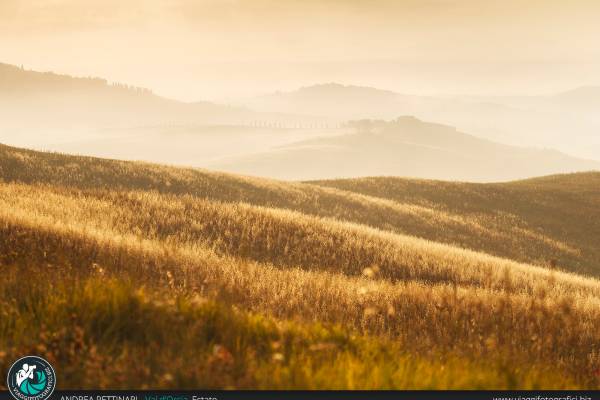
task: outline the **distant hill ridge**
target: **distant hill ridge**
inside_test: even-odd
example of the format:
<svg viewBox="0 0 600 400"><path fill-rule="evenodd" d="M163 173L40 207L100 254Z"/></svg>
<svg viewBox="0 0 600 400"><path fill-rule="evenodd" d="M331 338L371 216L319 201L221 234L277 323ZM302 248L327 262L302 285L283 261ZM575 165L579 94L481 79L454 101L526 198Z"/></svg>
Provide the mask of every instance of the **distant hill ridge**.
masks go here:
<svg viewBox="0 0 600 400"><path fill-rule="evenodd" d="M368 86L349 85L333 82L328 83L318 84L308 86L304 86L292 92L279 92L282 93L292 93L296 92L302 94L309 94L307 93L325 95L330 93L351 94L361 95L368 94L374 94L394 96L400 95L398 93L388 90L381 89Z"/></svg>
<svg viewBox="0 0 600 400"><path fill-rule="evenodd" d="M37 72L6 64L0 64L0 129L5 128L9 132L16 130L40 131L40 136L49 130L58 129L101 129L117 127L130 127L171 123L188 124L234 123L251 119L254 113L244 108L205 102L186 103L158 96L148 89L119 83L110 83L105 79L94 77L78 77L50 72Z"/></svg>
<svg viewBox="0 0 600 400"><path fill-rule="evenodd" d="M411 116L404 116L390 121L366 119L347 123L350 133L301 141L264 153L234 158L215 164L211 167L232 172L294 180L344 178L370 176L401 176L419 178L485 182L512 180L564 172L600 170L600 162L579 159L553 150L509 146L473 136L446 125L426 122Z"/></svg>
<svg viewBox="0 0 600 400"><path fill-rule="evenodd" d="M30 91L51 90L55 91L70 90L109 89L117 89L130 91L136 93L141 93L149 95L153 95L152 90L116 82L110 83L105 79L97 77L79 77L51 72L39 72L8 64L0 63L0 91Z"/></svg>
<svg viewBox="0 0 600 400"><path fill-rule="evenodd" d="M43 137L50 131L80 130L82 135L88 130L122 129L127 133L127 128L137 128L141 126L174 125L240 125L249 126L258 121L264 125L275 126L322 122L322 118L313 118L309 116L300 116L295 113L256 112L242 105L227 105L204 101L184 102L163 97L155 94L149 89L116 82L112 83L105 79L96 77L78 77L50 72L39 72L12 65L0 63L0 133L5 129L8 135L16 131L24 131L30 134L36 133Z"/></svg>

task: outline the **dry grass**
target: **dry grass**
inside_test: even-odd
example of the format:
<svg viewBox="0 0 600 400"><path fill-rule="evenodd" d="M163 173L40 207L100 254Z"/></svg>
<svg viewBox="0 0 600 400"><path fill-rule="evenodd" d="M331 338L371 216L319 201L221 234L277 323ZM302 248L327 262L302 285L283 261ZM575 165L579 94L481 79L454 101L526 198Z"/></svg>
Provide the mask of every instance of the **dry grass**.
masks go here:
<svg viewBox="0 0 600 400"><path fill-rule="evenodd" d="M348 339L360 334L360 345L344 344L340 358L315 359L303 344L295 347L295 367L274 364L265 350L265 365L249 366L247 355L258 350L251 346L236 349L236 359L245 360L221 383L214 373L198 370L188 377L166 382L159 387L190 386L193 378L207 386L272 387L488 387L599 387L597 367L600 357L600 281L398 234L399 229L371 223L381 229L365 226L364 220L383 218L384 210L396 210L393 218L413 224L420 219L440 228L437 234L453 234L450 221L461 221L455 214L419 204L411 205L302 184L289 184L148 165L52 155L0 148L17 155L0 157L0 174L6 182L0 185L0 265L15 273L17 267L31 272L28 276L48 276L48 283L38 282L28 304L12 304L12 285L1 285L4 314L0 341L16 351L26 346L9 333L29 322L20 316L23 308L50 301L46 289L58 290L57 299L67 295L61 282L69 281L85 297L87 284L108 288L98 301L110 302L129 292L126 304L141 286L159 294L151 299L209 298L227 306L286 322L295 327L305 323L335 325ZM93 344L123 340L120 335L133 328L121 326L133 309L115 305L111 331ZM153 328L145 339L164 344L163 361L176 356L168 352L177 344ZM89 332L102 315L80 307L73 314L86 316L83 332ZM153 310L155 318L150 324L165 324L167 312ZM71 385L85 384L85 377L69 376ZM348 368L353 375L337 376L333 368ZM114 354L114 348L97 346L100 355ZM462 225L474 238L476 231L471 221ZM129 282L130 287L116 287L113 279ZM302 338L313 331L294 328ZM539 250L534 240L521 244ZM38 316L35 324L47 324L44 317ZM213 338L198 348L210 348ZM267 376L280 376L269 385ZM233 331L243 342L244 332ZM561 373L566 378L547 380ZM469 366L459 374L459 365ZM419 373L406 375L414 367ZM481 233L491 229L481 225ZM163 371L150 371L154 377Z"/></svg>
<svg viewBox="0 0 600 400"><path fill-rule="evenodd" d="M577 387L575 383L551 369L507 368L508 362L481 363L455 357L439 359L406 353L399 344L388 340L355 335L340 327L325 327L319 324L300 324L274 320L214 303L197 296L186 296L153 286L142 288L130 281L126 282L95 273L74 277L68 269L58 268L46 281L22 280L23 273L38 274L40 267L5 266L4 279L0 284L0 303L4 314L20 315L18 319L0 319L0 368L7 369L12 361L24 353L41 355L57 367L58 381L61 388L193 388L346 389L443 388L456 389L493 387L506 388L524 387L539 388Z"/></svg>
<svg viewBox="0 0 600 400"><path fill-rule="evenodd" d="M600 250L595 239L600 236L600 173L581 174L505 184L470 184L390 178L369 178L353 180L318 182L314 184L286 183L197 170L29 151L0 145L0 178L7 182L38 183L82 189L139 190L178 195L188 194L192 197L232 203L243 202L255 205L296 211L306 214L352 222L397 233L405 234L545 267L551 265L561 269L594 276L600 275Z"/></svg>
<svg viewBox="0 0 600 400"><path fill-rule="evenodd" d="M575 275L519 263L412 237L385 232L351 223L308 216L292 211L250 205L243 203L232 204L200 199L187 195L162 195L155 192L139 192L84 191L17 184L5 184L0 189L0 213L34 222L34 226L62 225L88 231L94 231L106 236L127 235L177 246L202 246L214 250L220 254L269 263L282 267L299 267L310 270L320 270L360 277L365 272L379 279L385 279L392 282L413 280L425 283L444 283L463 286L470 286L539 296L551 288L553 294L567 293L585 298L589 296L600 297L600 285L598 281Z"/></svg>
<svg viewBox="0 0 600 400"><path fill-rule="evenodd" d="M489 253L546 266L554 264L568 270L595 276L600 275L600 249L598 242L600 231L600 171L552 176L507 183L479 184L393 178L368 178L312 182L318 185L404 204L406 203L453 215L460 215L469 220L477 220L490 229L505 233L514 239L507 239L504 247L482 235L480 244L474 236L459 238L457 242L464 246L485 251Z"/></svg>

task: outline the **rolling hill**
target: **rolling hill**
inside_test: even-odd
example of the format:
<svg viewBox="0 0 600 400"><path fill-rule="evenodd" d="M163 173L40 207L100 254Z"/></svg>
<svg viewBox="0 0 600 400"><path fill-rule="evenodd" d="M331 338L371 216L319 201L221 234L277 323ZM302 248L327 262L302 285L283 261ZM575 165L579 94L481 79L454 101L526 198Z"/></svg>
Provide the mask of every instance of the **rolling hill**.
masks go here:
<svg viewBox="0 0 600 400"><path fill-rule="evenodd" d="M161 97L147 89L109 82L105 79L76 77L48 72L38 72L0 63L0 141L15 146L101 157L203 166L214 159L268 150L273 146L313 137L325 129L317 130L316 126L323 127L325 119L289 114L255 112L243 107L236 107L204 102L187 103Z"/></svg>
<svg viewBox="0 0 600 400"><path fill-rule="evenodd" d="M401 115L413 115L420 119L440 122L485 139L512 145L553 148L575 156L600 160L600 144L597 133L600 128L600 121L597 116L599 94L597 87L583 87L555 94L542 96L468 96L464 95L428 96L401 93L369 87L329 83L304 87L293 91L275 93L241 101L237 103L262 112L289 112L325 116L337 122L361 119L393 119Z"/></svg>
<svg viewBox="0 0 600 400"><path fill-rule="evenodd" d="M564 107L568 107L573 110L580 110L586 113L592 113L597 116L596 112L600 104L600 86L584 86L573 89L548 97L558 105Z"/></svg>
<svg viewBox="0 0 600 400"><path fill-rule="evenodd" d="M598 229L599 173L578 174L493 185L405 180L397 178L290 183L197 170L38 152L0 145L0 262L5 278L0 283L0 364L4 367L15 355L32 349L54 363L63 387L140 387L149 382L152 387L287 388L597 388L600 382L596 373L600 293L599 280L566 271L598 276L598 250L592 243ZM72 368L74 359L85 359L90 368ZM189 357L204 361L189 369ZM542 220L543 213L555 213L549 221ZM26 335L34 328L40 335Z"/></svg>
<svg viewBox="0 0 600 400"><path fill-rule="evenodd" d="M424 122L412 117L402 117L389 122L368 120L351 123L355 133L314 139L290 144L268 152L243 156L212 164L213 168L237 173L294 180L323 179L342 177L387 176L406 176L418 178L475 181L504 181L558 173L593 170L600 170L600 162L582 160L554 151L508 146L485 140L460 132L449 126Z"/></svg>
<svg viewBox="0 0 600 400"><path fill-rule="evenodd" d="M47 72L32 71L6 64L0 64L0 107L2 119L2 127L28 128L43 127L47 129L58 128L103 128L174 123L221 123L248 119L252 113L248 110L219 105L207 102L184 103L157 96L147 89L112 83L100 78L81 78Z"/></svg>
<svg viewBox="0 0 600 400"><path fill-rule="evenodd" d="M247 100L242 104L259 111L284 112L294 111L301 114L325 116L340 121L359 118L390 118L408 110L398 110L399 105L405 107L416 98L412 96L404 96L394 92L375 88L362 86L344 85L337 83L328 83L304 87L290 92L279 92L262 96ZM405 104L401 104L400 100L405 100Z"/></svg>
<svg viewBox="0 0 600 400"><path fill-rule="evenodd" d="M532 110L552 112L562 112L572 113L587 118L597 119L597 110L600 105L600 86L582 86L576 88L552 94L532 96L504 96L471 98L475 101L490 102L511 105L521 108Z"/></svg>
<svg viewBox="0 0 600 400"><path fill-rule="evenodd" d="M190 165L279 178L314 179L371 175L405 175L428 178L488 181L502 179L515 179L548 174L569 172L597 168L554 152L536 151L530 153L514 149L499 162L520 165L525 173L495 174L497 165L470 167L472 159L482 160L467 147L463 152L419 143L406 143L398 158L388 150L397 146L396 139L385 135L374 143L369 143L368 136L349 136L341 143L327 139L322 142L312 140L319 134L327 138L346 132L336 127L347 121L363 118L395 118L399 115L414 115L425 120L443 122L484 139L522 146L537 146L558 149L592 159L598 158L597 125L593 115L594 88L585 88L557 95L557 100L537 98L500 98L430 97L406 95L374 88L331 84L310 86L293 92L270 95L235 106L227 106L206 102L186 103L161 97L146 89L115 83L99 78L80 78L48 72L38 72L0 63L0 136L4 142L15 146L112 158ZM431 161L417 167L422 174L411 172L415 163L428 157L456 162L457 168L445 175ZM297 173L298 165L282 167L278 175L260 163L279 164L289 153L291 158L308 165L304 174ZM356 158L363 164L361 173L356 175L344 158ZM385 164L378 168L372 167L369 154L380 153ZM327 173L328 165L334 162L343 166L342 175ZM366 155L358 154L353 144L367 149ZM256 162L251 156L259 152L266 159ZM481 141L476 152L490 146ZM315 163L311 172L313 157L327 159ZM280 151L271 151L282 145L292 145ZM505 155L509 148L503 147L498 149ZM465 141L457 132L457 143ZM335 155L325 154L326 150L335 150ZM530 157L533 161L525 165L523 160ZM589 110L582 115L573 110Z"/></svg>

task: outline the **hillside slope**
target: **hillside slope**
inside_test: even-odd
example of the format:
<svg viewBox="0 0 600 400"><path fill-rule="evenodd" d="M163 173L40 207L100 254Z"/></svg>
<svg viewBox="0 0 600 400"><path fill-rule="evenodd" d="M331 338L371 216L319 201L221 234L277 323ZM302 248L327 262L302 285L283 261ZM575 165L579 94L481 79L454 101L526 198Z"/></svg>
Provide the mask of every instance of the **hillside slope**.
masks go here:
<svg viewBox="0 0 600 400"><path fill-rule="evenodd" d="M523 245L532 245L525 240L528 235L532 241L536 237L550 239L565 250L562 254L556 253L554 257L548 255L546 262L570 265L572 269L596 275L600 261L597 240L600 235L600 172L558 175L513 182L485 184L403 179L399 178L368 178L311 182L320 186L334 188L402 203L408 203L433 209L443 213L457 214L467 218L474 218L484 221L502 221L503 225L515 224L515 230L522 233Z"/></svg>
<svg viewBox="0 0 600 400"><path fill-rule="evenodd" d="M599 276L600 249L594 244L598 218L597 202L599 186L594 184L598 173L580 174L544 178L542 187L532 187L527 193L505 189L503 198L498 195L498 188L526 186L529 181L503 184L473 184L386 178L316 182L310 184L290 183L182 168L29 151L0 145L0 178L7 182L54 185L79 189L156 191L163 194L182 195L222 202L243 202L254 205L296 211L304 214L352 222L396 233L406 234L515 260L546 266L553 260L561 269ZM561 224L565 218L572 222L570 232ZM436 197L443 203L459 204L454 208L437 204ZM560 180L571 183L551 183Z"/></svg>
<svg viewBox="0 0 600 400"><path fill-rule="evenodd" d="M89 387L88 377L68 368L75 353L83 351L91 364L115 359L102 378L124 374L123 388L147 375L157 387L193 387L196 381L212 387L362 387L440 387L598 387L596 346L600 339L600 281L418 238L430 236L470 241L476 251L489 241L497 247L513 234L508 224L488 225L486 221L413 204L303 183L286 183L153 165L36 152L0 146L0 264L10 278L0 283L0 301L9 318L0 319L0 343L12 356L43 342L37 352L55 362L70 387ZM148 365L179 364L178 355L195 353L207 362L185 374L167 376L165 370L121 370L134 356ZM562 245L514 230L514 239L526 257L539 256ZM31 325L43 330L39 339L17 334ZM212 324L232 327L230 335L199 327ZM334 362L350 374L335 377L326 366ZM164 328L168 322L182 328L166 338ZM24 311L41 307L47 311L45 318ZM72 329L61 333L58 322L67 319ZM419 364L427 372L404 373ZM21 277L22 285L10 284Z"/></svg>
<svg viewBox="0 0 600 400"><path fill-rule="evenodd" d="M450 126L424 122L412 117L401 117L389 122L368 120L351 123L354 133L337 136L320 138L293 143L265 153L239 157L212 165L216 169L259 176L297 180L373 176L403 176L421 178L485 182L511 180L565 172L600 170L600 163L575 158L555 151L509 146L481 139L458 131Z"/></svg>
<svg viewBox="0 0 600 400"><path fill-rule="evenodd" d="M345 85L334 83L328 83L304 87L292 92L279 92L246 100L244 104L251 108L259 111L290 112L311 115L321 115L342 121L354 118L391 118L401 111L406 112L411 111L404 108L412 101L423 100L414 96L404 96L394 92L368 87Z"/></svg>
<svg viewBox="0 0 600 400"><path fill-rule="evenodd" d="M2 119L0 128L5 129L13 128L21 131L23 127L52 129L65 128L105 128L173 123L214 123L228 121L242 120L253 114L248 110L209 103L183 103L158 96L146 89L120 84L112 84L101 78L81 78L47 72L41 72L26 70L7 64L0 64L0 115ZM30 118L35 114L35 119Z"/></svg>
<svg viewBox="0 0 600 400"><path fill-rule="evenodd" d="M328 83L305 87L289 92L280 92L239 102L257 111L288 112L327 116L341 122L358 119L393 119L400 115L413 115L420 119L442 122L482 138L516 146L536 146L555 149L580 157L598 160L600 147L597 134L600 124L597 111L599 92L598 87L585 87L549 96L443 96L425 96L400 93L369 87Z"/></svg>
<svg viewBox="0 0 600 400"><path fill-rule="evenodd" d="M205 166L211 161L230 156L249 154L268 150L272 147L324 134L323 119L288 114L260 113L243 108L205 102L188 103L161 97L144 88L109 82L105 79L64 75L48 72L38 72L0 63L0 141L14 146L128 160L139 160L182 165Z"/></svg>

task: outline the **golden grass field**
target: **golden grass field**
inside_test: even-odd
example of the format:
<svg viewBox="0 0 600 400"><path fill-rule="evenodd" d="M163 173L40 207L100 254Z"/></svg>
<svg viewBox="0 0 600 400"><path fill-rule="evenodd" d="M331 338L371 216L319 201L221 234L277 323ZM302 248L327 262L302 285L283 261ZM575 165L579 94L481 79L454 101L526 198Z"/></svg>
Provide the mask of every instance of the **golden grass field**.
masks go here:
<svg viewBox="0 0 600 400"><path fill-rule="evenodd" d="M47 358L56 368L59 388L268 388L403 389L600 388L600 208L600 173L564 175L503 184L471 184L389 178L290 183L181 168L36 152L0 146L0 330L0 369L6 370L16 358L29 352Z"/></svg>

